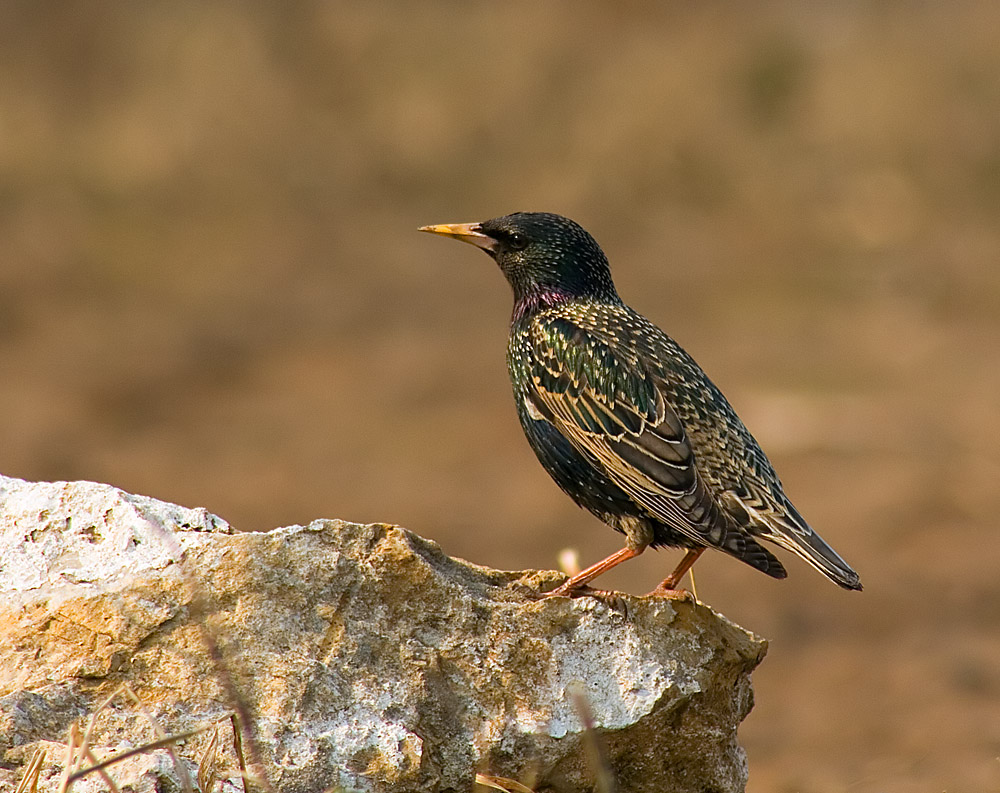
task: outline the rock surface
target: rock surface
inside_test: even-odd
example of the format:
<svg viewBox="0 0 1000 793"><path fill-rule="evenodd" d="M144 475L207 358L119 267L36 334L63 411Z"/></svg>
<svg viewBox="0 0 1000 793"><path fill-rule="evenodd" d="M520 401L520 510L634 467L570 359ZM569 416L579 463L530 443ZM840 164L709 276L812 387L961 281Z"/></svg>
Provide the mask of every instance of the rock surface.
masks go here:
<svg viewBox="0 0 1000 793"><path fill-rule="evenodd" d="M146 714L171 735L223 719L242 702L249 769L276 791L470 791L476 771L520 780L538 791L590 791L596 784L576 693L582 691L620 791L743 791L748 770L735 730L753 704L749 675L765 654L765 643L700 604L624 596L614 605L593 598L536 600L531 593L560 577L555 572L500 572L450 558L436 545L395 526L326 520L259 533L237 533L218 517L88 482L34 483L0 477L0 777L0 790L12 789L35 747L48 746L39 789L55 790L63 761L61 746L73 721L83 723L126 681L142 706L120 693L95 719L91 742L99 758L156 739ZM159 750L107 770L113 778L138 790L179 790L175 763ZM219 775L226 790L242 790L228 719L221 721ZM192 778L206 761L207 732L178 745L176 753ZM76 791L104 788L94 774L73 785Z"/></svg>

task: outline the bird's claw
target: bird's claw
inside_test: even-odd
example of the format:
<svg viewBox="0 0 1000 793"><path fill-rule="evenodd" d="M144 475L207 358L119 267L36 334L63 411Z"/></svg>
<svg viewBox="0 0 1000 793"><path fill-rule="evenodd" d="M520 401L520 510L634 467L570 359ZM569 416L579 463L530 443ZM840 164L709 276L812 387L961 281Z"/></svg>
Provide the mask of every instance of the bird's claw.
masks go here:
<svg viewBox="0 0 1000 793"><path fill-rule="evenodd" d="M576 598L582 596L603 596L613 594L617 594L610 590L602 590L593 588L585 584L580 584L569 586L567 582L553 590L541 594L543 598L560 597L565 597Z"/></svg>
<svg viewBox="0 0 1000 793"><path fill-rule="evenodd" d="M564 584L555 589L541 594L541 598L546 599L554 597L568 597L573 599L584 596L593 597L603 602L610 608L624 614L628 612L624 597L619 592L612 590L596 589L585 584L568 587Z"/></svg>
<svg viewBox="0 0 1000 793"><path fill-rule="evenodd" d="M683 589L666 588L661 585L647 593L646 597L659 597L668 599L685 601L690 602L695 602L695 598L690 591Z"/></svg>

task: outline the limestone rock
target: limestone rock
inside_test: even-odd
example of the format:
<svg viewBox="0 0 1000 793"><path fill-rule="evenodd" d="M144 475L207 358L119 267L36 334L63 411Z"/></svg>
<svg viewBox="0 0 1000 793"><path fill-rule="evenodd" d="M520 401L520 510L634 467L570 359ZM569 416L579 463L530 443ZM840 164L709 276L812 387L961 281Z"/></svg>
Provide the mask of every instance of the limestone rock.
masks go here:
<svg viewBox="0 0 1000 793"><path fill-rule="evenodd" d="M596 732L621 791L742 791L748 770L735 730L753 704L749 675L765 654L765 643L700 604L623 596L617 605L592 598L537 600L532 594L555 572L500 572L450 558L435 544L395 526L326 520L259 533L237 533L217 516L86 482L32 483L0 477L0 756L0 790L12 788L33 747L64 741L71 722L84 722L122 682L129 683L142 708L122 693L94 719L93 746L100 757L156 739L145 713L171 735L220 720L218 776L229 790L242 790L227 715L242 701L250 769L278 791L469 791L476 771L521 780L537 791L591 791L595 777L587 749ZM161 749L126 768L111 766L110 775L141 790L179 790L174 762ZM178 763L193 776L206 759L209 732L177 745ZM55 790L62 760L60 750L48 752L39 789ZM577 690L593 713L593 734L583 728ZM85 779L75 790L99 789L97 776Z"/></svg>

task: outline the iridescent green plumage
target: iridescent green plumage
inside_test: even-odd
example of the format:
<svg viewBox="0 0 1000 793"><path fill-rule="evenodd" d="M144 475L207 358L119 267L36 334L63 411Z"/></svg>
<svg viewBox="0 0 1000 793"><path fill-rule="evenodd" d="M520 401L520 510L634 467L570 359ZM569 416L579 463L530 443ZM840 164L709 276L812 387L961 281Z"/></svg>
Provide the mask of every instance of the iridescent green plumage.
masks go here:
<svg viewBox="0 0 1000 793"><path fill-rule="evenodd" d="M716 547L772 576L786 577L781 563L758 542L764 539L793 551L844 588L861 589L857 574L810 528L785 495L772 465L723 395L688 354L668 335L622 302L614 288L604 254L592 237L571 220L550 214L519 213L474 225L426 228L470 241L493 255L513 288L515 300L507 360L522 428L541 463L568 496L627 537L629 558L648 546ZM584 584L591 576L570 582Z"/></svg>

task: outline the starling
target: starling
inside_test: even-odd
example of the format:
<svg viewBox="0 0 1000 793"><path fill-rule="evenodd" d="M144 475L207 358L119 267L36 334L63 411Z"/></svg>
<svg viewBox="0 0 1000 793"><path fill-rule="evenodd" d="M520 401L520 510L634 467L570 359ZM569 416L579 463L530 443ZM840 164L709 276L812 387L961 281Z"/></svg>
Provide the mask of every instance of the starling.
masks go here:
<svg viewBox="0 0 1000 793"><path fill-rule="evenodd" d="M592 590L586 585L595 577L652 546L682 547L687 551L677 568L652 593L679 597L678 582L708 546L721 550L776 579L787 575L782 563L759 542L764 539L795 553L843 588L861 590L860 577L806 522L786 496L771 463L719 389L685 350L653 323L623 303L614 286L606 256L593 237L574 221L549 213L517 213L479 223L425 226L419 230L448 236L480 247L495 260L512 287L514 298L507 359L519 420L539 461L563 491L606 524L625 535L627 547L575 575L549 594L574 596Z"/></svg>

